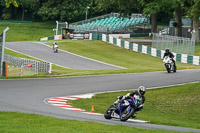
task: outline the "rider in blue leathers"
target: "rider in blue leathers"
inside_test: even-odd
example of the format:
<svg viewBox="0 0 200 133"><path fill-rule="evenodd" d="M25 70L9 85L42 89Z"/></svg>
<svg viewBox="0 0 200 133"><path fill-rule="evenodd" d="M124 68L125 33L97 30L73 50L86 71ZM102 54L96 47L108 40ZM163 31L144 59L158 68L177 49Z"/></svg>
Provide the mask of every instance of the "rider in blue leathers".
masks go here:
<svg viewBox="0 0 200 133"><path fill-rule="evenodd" d="M144 95L146 91L146 88L144 86L140 86L138 89L138 91L131 91L133 92L126 94L128 95L123 96L119 96L117 101L115 103L114 101L114 106L118 105L118 104L123 102L123 101L131 98L134 97L136 101L137 105L135 112L133 116L135 119L136 115L136 111L137 112L143 109L143 105L145 101L145 99Z"/></svg>

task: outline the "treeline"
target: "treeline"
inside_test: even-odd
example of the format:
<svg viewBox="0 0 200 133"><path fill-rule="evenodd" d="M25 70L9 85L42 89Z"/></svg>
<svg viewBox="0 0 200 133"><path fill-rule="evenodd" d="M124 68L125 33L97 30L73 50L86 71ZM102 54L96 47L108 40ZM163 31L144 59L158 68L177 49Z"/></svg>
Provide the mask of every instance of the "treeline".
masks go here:
<svg viewBox="0 0 200 133"><path fill-rule="evenodd" d="M197 31L199 24L198 20L200 15L200 0L0 0L0 15L1 19L5 19L38 20L46 21L51 20L57 20L71 22L85 19L86 6L90 6L89 13L89 17L91 17L113 12L117 12L122 14L125 16L129 15L132 13L142 13L145 15L151 15L152 32L157 32L157 22L159 15L162 20L166 19L166 16L174 17L175 19L174 27L176 28L176 35L181 37L182 30L181 32L182 23L181 16L188 16L192 18L193 22L192 28Z"/></svg>

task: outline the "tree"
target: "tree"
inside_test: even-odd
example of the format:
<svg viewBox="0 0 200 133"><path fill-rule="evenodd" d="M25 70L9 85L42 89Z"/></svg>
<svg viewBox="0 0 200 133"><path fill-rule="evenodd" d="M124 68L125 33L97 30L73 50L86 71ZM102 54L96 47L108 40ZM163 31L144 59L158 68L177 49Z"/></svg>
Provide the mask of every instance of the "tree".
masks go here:
<svg viewBox="0 0 200 133"><path fill-rule="evenodd" d="M191 16L192 16L193 20L193 26L195 38L194 36L195 39L195 42L198 43L200 43L199 34L199 24L200 10L200 0L191 0L192 2L192 6L189 11Z"/></svg>
<svg viewBox="0 0 200 133"><path fill-rule="evenodd" d="M30 7L31 2L29 1L31 0L18 0L18 4L22 9L22 21L24 21L25 9L29 7Z"/></svg>
<svg viewBox="0 0 200 133"><path fill-rule="evenodd" d="M147 15L151 15L151 25L152 27L151 32L153 33L157 33L157 15L160 11L161 10L161 6L160 3L163 3L157 0L142 0L140 1L142 6L144 6L144 8L143 13Z"/></svg>
<svg viewBox="0 0 200 133"><path fill-rule="evenodd" d="M38 12L37 12L39 16L41 16L43 20L55 19L59 19L61 21L70 21L81 16L85 15L85 10L88 5L90 1L88 0L56 0L49 0L45 2L44 2Z"/></svg>
<svg viewBox="0 0 200 133"><path fill-rule="evenodd" d="M16 1L17 0L5 0L6 4L6 7L9 8L10 6L10 4L12 4L16 7L18 7L18 5Z"/></svg>
<svg viewBox="0 0 200 133"><path fill-rule="evenodd" d="M140 4L138 0L96 0L97 5L101 11L107 11L108 13L112 12L116 12L125 15L123 16L129 15L134 12L138 12L138 11L143 9L141 7L140 9Z"/></svg>

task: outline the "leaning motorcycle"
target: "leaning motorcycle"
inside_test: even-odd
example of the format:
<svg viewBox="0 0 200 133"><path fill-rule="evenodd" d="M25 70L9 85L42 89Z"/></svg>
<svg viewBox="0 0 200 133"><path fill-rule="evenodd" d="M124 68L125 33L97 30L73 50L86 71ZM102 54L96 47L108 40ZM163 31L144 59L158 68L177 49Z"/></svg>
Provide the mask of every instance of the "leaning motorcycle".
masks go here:
<svg viewBox="0 0 200 133"><path fill-rule="evenodd" d="M132 98L125 100L124 100L117 105L114 104L107 109L104 115L105 118L108 119L116 118L121 120L122 121L127 121L130 117L134 117L133 114L134 114L137 107L137 103L138 104L135 99L135 98L132 97ZM139 100L138 102L140 102Z"/></svg>
<svg viewBox="0 0 200 133"><path fill-rule="evenodd" d="M164 64L166 69L168 73L175 72L176 72L176 68L175 63L171 60L173 59L168 56L166 56L165 58L164 56L163 63Z"/></svg>

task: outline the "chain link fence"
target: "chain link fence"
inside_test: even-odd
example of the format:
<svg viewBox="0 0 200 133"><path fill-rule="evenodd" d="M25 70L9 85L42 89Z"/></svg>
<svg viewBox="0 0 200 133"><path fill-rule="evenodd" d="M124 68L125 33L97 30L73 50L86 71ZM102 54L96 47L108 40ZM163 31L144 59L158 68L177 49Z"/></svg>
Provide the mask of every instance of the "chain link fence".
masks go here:
<svg viewBox="0 0 200 133"><path fill-rule="evenodd" d="M19 68L20 68L21 71L20 74L22 76L24 69L29 71L33 71L31 72L36 75L39 73L37 72L51 73L52 68L51 63L45 62L41 62L33 60L22 58L17 57L6 54L5 53L4 60L5 61L10 65L15 66Z"/></svg>
<svg viewBox="0 0 200 133"><path fill-rule="evenodd" d="M194 55L195 51L195 41L189 38L180 37L165 35L160 35L156 33L153 33L152 47L160 50L165 50L167 48L171 49L169 50L176 53L178 53L192 55Z"/></svg>

